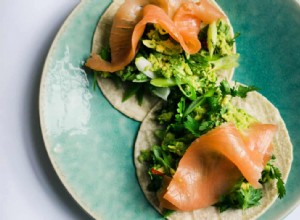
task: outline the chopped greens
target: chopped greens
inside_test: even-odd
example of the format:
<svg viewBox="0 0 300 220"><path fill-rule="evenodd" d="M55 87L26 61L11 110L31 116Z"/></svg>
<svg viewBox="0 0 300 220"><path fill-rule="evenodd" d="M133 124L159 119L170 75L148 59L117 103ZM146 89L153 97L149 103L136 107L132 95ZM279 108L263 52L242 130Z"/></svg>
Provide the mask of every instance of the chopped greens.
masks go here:
<svg viewBox="0 0 300 220"><path fill-rule="evenodd" d="M222 196L219 201L215 206L219 208L220 212L225 211L230 208L241 209L246 209L260 204L260 200L262 197L262 189L255 189L248 183L243 179L235 185L229 194ZM278 198L282 198L286 193L284 183L281 177L281 173L278 168L273 165L276 158L273 154L270 161L267 164L262 172L262 176L259 183L263 184L275 179L277 180L277 186Z"/></svg>
<svg viewBox="0 0 300 220"><path fill-rule="evenodd" d="M271 159L266 166L262 173L262 176L260 182L261 183L263 184L271 180L276 179L277 181L277 185L276 183L278 194L278 198L282 199L281 198L286 194L286 192L283 180L281 178L281 173L279 169L272 164L275 160L276 159L274 155L273 155Z"/></svg>
<svg viewBox="0 0 300 220"><path fill-rule="evenodd" d="M234 53L233 48L233 39L230 34L230 27L224 21L220 20L202 29L199 35L199 38L203 45L202 49L198 53L191 55L184 52L179 43L175 42L166 32L157 25L148 25L144 34L141 40L142 43L134 61L122 69L112 74L105 72L95 72L95 74L105 78L117 76L121 82L132 82L136 84L141 84L137 87L146 87L155 95L166 100L170 94L169 90L156 89L161 87L168 88L177 87L185 96L191 100L195 100L198 95L204 94L207 88L213 87L217 77L216 71L226 69L230 69L238 65L238 59L239 55ZM102 48L100 55L102 59L110 61L110 52L108 48ZM136 87L124 95L123 100L126 100L140 92Z"/></svg>
<svg viewBox="0 0 300 220"><path fill-rule="evenodd" d="M220 212L223 212L230 208L237 209L242 209L244 210L253 206L259 205L259 202L262 197L262 190L253 188L250 184L243 179L234 186L231 192L227 195L222 196L219 201L215 206L219 208Z"/></svg>

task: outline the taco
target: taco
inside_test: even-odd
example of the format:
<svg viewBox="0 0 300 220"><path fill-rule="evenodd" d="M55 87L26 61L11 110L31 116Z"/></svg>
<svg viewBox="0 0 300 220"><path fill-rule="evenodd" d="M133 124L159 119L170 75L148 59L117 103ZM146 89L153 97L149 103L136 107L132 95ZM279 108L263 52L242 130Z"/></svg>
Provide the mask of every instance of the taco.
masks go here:
<svg viewBox="0 0 300 220"><path fill-rule="evenodd" d="M292 145L284 122L275 106L270 103L267 99L257 92L248 92L246 98L233 97L230 102L235 110L238 110L242 115L238 114L239 120L228 119L225 115L225 126L230 122L234 121L237 126L240 118L243 124L247 126L255 122L266 124L271 124L277 126L277 131L272 139L273 157L277 157L273 165L268 163L262 173L262 177L259 181L264 187L255 189L245 181L237 187L243 187L236 192L248 193L249 198L239 207L235 198L236 194L232 194L229 200L222 196L223 201L212 204L206 207L184 211L174 208L176 211L167 216L168 219L255 219L267 210L277 198L277 194L281 197L279 190L283 190L281 193L285 193L282 188L278 190L279 181L286 181L290 170L293 157L292 152ZM165 139L162 144L161 135L157 135L159 132L169 130L164 126L160 124L158 119L168 112L165 111L161 112L161 109L167 109L163 103L158 103L148 114L142 123L135 144L135 154L134 156L137 176L141 187L146 197L153 207L163 214L166 206L162 207L163 199L159 187L164 188L166 194L165 178L168 174L170 179L175 177L177 171L168 172L166 167L162 165L153 165L153 157L158 161L167 158L165 162L171 164L172 162L167 151L161 150L161 146L173 148L180 145ZM276 172L281 171L280 177L277 181L271 178L269 181L264 182L270 167ZM218 185L218 177L210 180L210 184L206 185L208 192L210 187ZM261 197L259 201L255 202L257 204L251 204L255 199L255 197ZM250 199L250 195L251 191L247 189L253 190L254 199ZM177 197L185 197L177 192ZM222 124L215 127L218 128L224 126ZM175 166L180 166L180 162L174 165ZM155 151L154 156L149 155ZM228 204L234 200L236 203ZM242 130L246 127L239 126ZM237 112L232 111L234 116ZM228 178L226 182L231 182ZM189 158L189 162L193 159ZM218 138L215 135L214 139ZM246 159L243 160L247 163ZM243 190L247 188L245 192Z"/></svg>
<svg viewBox="0 0 300 220"><path fill-rule="evenodd" d="M228 18L219 6L212 0L193 1L145 0L114 0L102 15L96 28L93 40L91 57L87 60L86 65L95 71L98 85L105 96L114 107L126 115L136 120L141 121L152 107L162 98L166 99L170 92L168 86L152 85L153 77L169 79L170 75L162 75L154 66L159 62L164 65L162 61L169 57L173 57L169 62L176 63L183 59L187 62L190 54L202 54L202 58L212 71L214 66L218 66L215 70L220 78L231 80L238 56L235 49L233 29ZM186 27L196 21L199 23L192 29L193 35L184 34L184 30L176 30L180 27ZM211 39L218 42L220 49L211 50L212 46ZM140 68L151 69L150 74ZM143 56L143 60L136 61L138 56ZM138 26L139 30L133 33L133 28ZM182 54L179 58L173 58L175 54ZM198 18L193 18L193 14L197 13ZM226 59L227 65L220 64ZM193 11L192 8L198 8L198 11ZM220 18L223 22L216 23ZM188 17L193 20L184 20ZM124 30L131 33L123 33ZM203 53L209 51L209 55ZM209 29L209 24L213 23ZM154 41L158 37L162 38ZM204 9L208 11L203 13Z"/></svg>

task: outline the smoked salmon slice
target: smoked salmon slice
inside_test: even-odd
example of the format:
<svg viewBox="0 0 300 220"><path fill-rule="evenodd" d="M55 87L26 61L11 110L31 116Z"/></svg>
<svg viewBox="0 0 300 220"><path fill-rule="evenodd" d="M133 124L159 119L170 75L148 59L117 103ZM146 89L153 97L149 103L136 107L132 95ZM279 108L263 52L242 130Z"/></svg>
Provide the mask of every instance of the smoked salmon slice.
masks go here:
<svg viewBox="0 0 300 220"><path fill-rule="evenodd" d="M198 38L199 33L201 28L201 23L209 24L217 20L225 17L225 15L221 12L207 0L203 0L197 3L189 1L183 2L180 7L176 12L173 18L174 23L177 29L184 39L185 43L190 46L188 47L194 49L189 51L185 50L191 54L198 52L201 48L201 44Z"/></svg>
<svg viewBox="0 0 300 220"><path fill-rule="evenodd" d="M199 43L197 44L189 44L185 42L190 42L188 38L184 38L187 36L182 35L176 25L160 7L152 5L148 5L144 7L144 14L143 18L136 26L134 31L138 33L143 33L147 23L159 24L165 31L169 33L169 34L175 41L179 42L185 51L191 54L198 52L200 50L201 46L197 36L196 37ZM135 35L132 38L135 42L139 40L139 37L137 40Z"/></svg>
<svg viewBox="0 0 300 220"><path fill-rule="evenodd" d="M111 62L108 62L100 58L100 56L95 53L92 53L90 58L87 61L85 65L88 67L97 71L101 71L114 72L119 70L128 65L135 55L137 45L132 44L132 36L141 37L136 35L139 33L133 33L134 28L137 23L142 19L142 12L143 6L147 4L149 1L141 0L136 0L134 1L130 0L126 0L120 7L116 13L113 22L109 40L110 47L111 53Z"/></svg>
<svg viewBox="0 0 300 220"><path fill-rule="evenodd" d="M177 169L167 188L165 193L161 199L161 206L168 208L172 207L176 210L189 211L210 206L214 204L219 200L221 196L227 194L237 182L244 176L253 187L257 188L261 187L259 181L261 173L270 157L271 143L277 129L276 125L256 123L250 126L248 130L241 132L231 123L226 123L216 128L201 136L192 143L180 161Z"/></svg>
<svg viewBox="0 0 300 220"><path fill-rule="evenodd" d="M122 69L131 62L134 58L138 48L138 44L147 24L150 23L158 24L169 33L172 38L181 44L184 50L188 53L193 54L199 51L201 47L201 44L198 38L201 22L211 22L223 17L225 16L217 9L208 2L208 0L203 0L199 3L195 3L192 1L185 1L181 4L181 0L177 1L173 0L127 0L118 10L114 18L110 36L111 62L108 62L100 58L100 56L94 53L87 59L86 66L97 71L101 71L114 72ZM171 18L174 17L174 22Z"/></svg>

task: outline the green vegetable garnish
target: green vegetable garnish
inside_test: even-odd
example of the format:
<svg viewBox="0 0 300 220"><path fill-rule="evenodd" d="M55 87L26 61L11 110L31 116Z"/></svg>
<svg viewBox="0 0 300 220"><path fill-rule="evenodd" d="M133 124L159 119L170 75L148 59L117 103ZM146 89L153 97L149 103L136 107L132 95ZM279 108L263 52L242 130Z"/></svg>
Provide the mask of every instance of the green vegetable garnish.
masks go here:
<svg viewBox="0 0 300 220"><path fill-rule="evenodd" d="M259 205L259 202L262 197L262 190L260 189L255 189L248 183L244 180L242 180L235 185L230 193L227 195L222 196L219 201L215 206L219 208L220 212L223 212L230 208L237 209L241 209L245 210L246 209L254 206Z"/></svg>
<svg viewBox="0 0 300 220"><path fill-rule="evenodd" d="M262 177L261 178L260 183L264 184L265 183L275 179L277 180L277 185L276 183L278 194L278 198L282 198L285 196L286 192L283 180L282 181L281 175L282 175L279 169L272 164L275 160L276 158L273 154L271 159L266 166L262 173Z"/></svg>

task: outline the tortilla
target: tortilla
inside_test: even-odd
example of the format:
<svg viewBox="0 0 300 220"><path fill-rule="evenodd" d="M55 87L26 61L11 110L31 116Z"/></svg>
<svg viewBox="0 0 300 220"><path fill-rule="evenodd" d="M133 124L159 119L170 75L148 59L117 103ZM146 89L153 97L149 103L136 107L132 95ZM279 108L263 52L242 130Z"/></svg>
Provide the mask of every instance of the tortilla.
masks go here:
<svg viewBox="0 0 300 220"><path fill-rule="evenodd" d="M142 121L146 115L150 110L160 99L150 94L145 94L142 105L139 105L137 100L134 96L123 103L122 98L125 92L125 85L118 86L110 79L98 77L97 82L103 94L114 107L127 116L138 121ZM92 53L99 53L102 47L107 47L109 44L109 40L110 32L114 16L118 9L124 2L124 0L114 0L103 14L100 19L95 31L93 39L92 49ZM224 79L225 78L230 81L232 78L235 69L230 69L232 70L220 71L217 73L220 79ZM225 15L226 15L222 9L214 1L210 1ZM232 27L228 18L227 17L226 21L231 28L231 35L234 36ZM234 53L236 50L234 44Z"/></svg>
<svg viewBox="0 0 300 220"><path fill-rule="evenodd" d="M263 96L256 92L250 92L245 99L237 98L233 98L233 104L239 108L243 109L263 123L269 123L278 125L278 130L273 140L273 153L276 157L274 165L280 169L283 181L286 182L290 171L293 158L292 153L293 149L287 129L283 120L277 108ZM264 185L263 192L263 197L260 205L244 210L230 210L220 213L218 209L212 206L204 209L201 209L190 212L181 212L177 211L170 215L168 219L231 219L255 219L266 211L273 203L277 197L276 181L274 181ZM154 137L154 131L159 128L160 125L156 124L155 113L160 108L162 103L158 103L148 114L142 123L136 139L134 157L137 177L141 187L147 199L157 211L161 212L158 207L158 200L154 193L147 191L147 187L150 182L147 172L147 167L139 162L137 158L142 150L148 149L159 141Z"/></svg>

